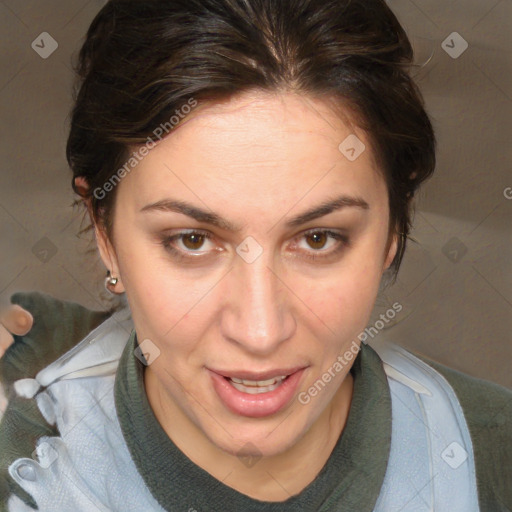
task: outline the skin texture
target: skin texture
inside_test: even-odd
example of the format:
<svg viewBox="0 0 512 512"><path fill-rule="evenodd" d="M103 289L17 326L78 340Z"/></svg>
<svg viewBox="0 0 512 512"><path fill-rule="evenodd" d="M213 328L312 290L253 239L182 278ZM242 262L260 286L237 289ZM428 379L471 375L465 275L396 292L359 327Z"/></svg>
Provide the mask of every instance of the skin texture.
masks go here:
<svg viewBox="0 0 512 512"><path fill-rule="evenodd" d="M306 487L324 466L346 422L354 385L347 365L320 393L304 406L297 399L299 393L307 390L348 348L366 326L376 298L381 277L396 253L396 238L389 238L387 186L375 166L370 145L364 133L347 125L321 100L289 93L269 94L262 91L247 93L218 104L199 107L166 138L161 141L117 187L112 240L97 226L96 235L101 257L114 276L119 277L115 292L126 292L139 342L148 339L161 353L145 370L145 388L154 414L171 439L194 462L227 485L254 498L269 501L283 501ZM231 412L215 394L208 369L263 371L297 366L306 367L294 397L284 409L264 418L250 418ZM168 198L185 201L215 214L242 228L236 233L169 211L140 211L144 206ZM370 205L368 210L349 206L296 227L287 227L285 221L342 194L361 197ZM166 236L193 229L211 233L212 240L182 238L170 243L186 257L179 261L161 244ZM366 150L354 161L349 161L337 147L353 132L366 144ZM235 250L250 235L264 251L254 262L248 264ZM347 246L328 236L317 243L303 233L329 229L349 235ZM239 454L263 458L248 468Z"/></svg>
<svg viewBox="0 0 512 512"><path fill-rule="evenodd" d="M11 304L0 312L0 359L4 356L5 352L14 341L13 335L24 336L31 330L34 320L31 313L16 304ZM4 412L8 402L3 388L0 384L0 418Z"/></svg>
<svg viewBox="0 0 512 512"><path fill-rule="evenodd" d="M0 357L2 357L6 350L14 342L13 334L20 336L27 334L31 329L33 322L33 317L29 312L17 305L11 305L0 313Z"/></svg>

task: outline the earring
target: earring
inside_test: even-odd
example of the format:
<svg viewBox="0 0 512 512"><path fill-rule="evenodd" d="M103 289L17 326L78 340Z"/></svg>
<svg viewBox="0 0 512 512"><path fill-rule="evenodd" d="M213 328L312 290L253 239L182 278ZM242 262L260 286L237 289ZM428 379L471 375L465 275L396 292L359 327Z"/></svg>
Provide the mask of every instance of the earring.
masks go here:
<svg viewBox="0 0 512 512"><path fill-rule="evenodd" d="M111 293L115 294L115 292L113 289L118 282L118 278L116 277L111 276L111 274L110 270L109 270L105 279L105 289Z"/></svg>

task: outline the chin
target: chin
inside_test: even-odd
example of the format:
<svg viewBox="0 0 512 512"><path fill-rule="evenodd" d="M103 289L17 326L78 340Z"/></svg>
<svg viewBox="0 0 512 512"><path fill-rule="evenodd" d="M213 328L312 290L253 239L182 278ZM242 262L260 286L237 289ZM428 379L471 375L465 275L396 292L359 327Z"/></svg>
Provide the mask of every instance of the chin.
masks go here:
<svg viewBox="0 0 512 512"><path fill-rule="evenodd" d="M240 426L235 429L226 428L225 430L220 427L216 432L211 432L203 431L210 441L220 449L229 454L240 458L247 457L270 457L279 455L285 452L297 443L307 431L307 427L285 425L286 419L286 415L282 421L272 425L257 425Z"/></svg>

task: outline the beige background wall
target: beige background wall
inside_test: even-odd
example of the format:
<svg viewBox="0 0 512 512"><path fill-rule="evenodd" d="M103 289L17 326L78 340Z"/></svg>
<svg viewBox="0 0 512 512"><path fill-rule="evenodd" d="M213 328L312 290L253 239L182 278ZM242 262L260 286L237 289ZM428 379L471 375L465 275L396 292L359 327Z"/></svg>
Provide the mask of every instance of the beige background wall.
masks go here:
<svg viewBox="0 0 512 512"><path fill-rule="evenodd" d="M439 139L438 164L435 177L427 184L418 198L414 233L418 244L410 244L397 284L380 295L372 322L396 300L405 309L379 334L455 368L512 387L512 154L512 32L512 2L508 0L389 0L389 4L405 27L416 49L418 62L429 61L417 76ZM77 239L81 216L72 209L71 177L64 156L72 80L71 59L77 50L89 24L104 2L99 0L0 0L0 31L2 42L0 57L0 302L6 303L13 291L38 290L66 299L75 300L91 308L104 309L106 302L102 299L104 270L96 257L85 254L89 238ZM30 45L45 31L59 44L57 50L45 60ZM463 49L455 31L469 44L467 50L455 59L442 46L456 56ZM47 35L45 49L51 48Z"/></svg>

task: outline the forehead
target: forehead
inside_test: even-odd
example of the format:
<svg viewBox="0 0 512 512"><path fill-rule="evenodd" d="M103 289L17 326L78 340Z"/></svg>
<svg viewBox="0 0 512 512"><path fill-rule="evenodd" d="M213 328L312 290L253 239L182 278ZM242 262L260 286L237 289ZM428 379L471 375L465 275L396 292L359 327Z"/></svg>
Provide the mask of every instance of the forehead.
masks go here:
<svg viewBox="0 0 512 512"><path fill-rule="evenodd" d="M341 117L329 102L292 93L272 94L260 91L245 94L224 101L211 104L201 104L194 110L138 164L136 170L127 178L141 203L157 196L159 190L191 188L199 195L200 190L222 197L224 193L247 195L264 200L259 193L266 186L266 197L283 197L285 190L293 194L301 194L305 187L321 181L320 187L343 186L346 192L361 193L363 189L379 188L380 174L376 168L369 142L364 132L358 128L348 108ZM349 146L354 146L359 154L356 159L347 158Z"/></svg>
<svg viewBox="0 0 512 512"><path fill-rule="evenodd" d="M206 133L213 142L217 136L225 144L231 141L234 145L245 142L250 146L255 146L254 142L262 142L264 146L275 151L284 147L278 142L285 139L290 144L306 137L311 142L304 150L320 142L313 139L324 138L323 145L338 146L344 136L357 133L363 139L366 135L358 128L351 110L340 103L334 109L334 102L292 93L273 93L257 90L238 95L215 103L203 103L189 114L167 138L169 145L178 144L189 138L192 130L199 136L200 132ZM229 135L229 141L224 138ZM276 135L279 139L275 140Z"/></svg>

